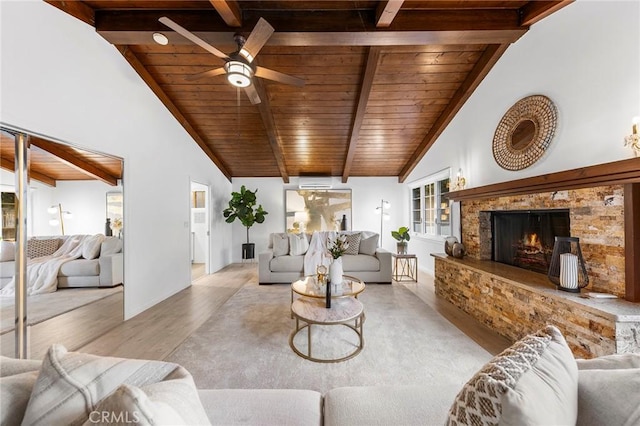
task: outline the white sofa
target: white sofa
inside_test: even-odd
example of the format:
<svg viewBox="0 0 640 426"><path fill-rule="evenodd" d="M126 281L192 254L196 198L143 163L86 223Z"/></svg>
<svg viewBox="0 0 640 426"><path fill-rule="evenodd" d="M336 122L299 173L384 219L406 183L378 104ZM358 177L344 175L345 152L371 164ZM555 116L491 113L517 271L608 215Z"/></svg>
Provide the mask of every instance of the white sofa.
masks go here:
<svg viewBox="0 0 640 426"><path fill-rule="evenodd" d="M123 283L123 241L115 237L105 237L95 258L87 259L81 257L70 261L63 264L58 273L58 288L97 287L113 287ZM15 243L3 241L0 265L0 289L10 282L15 273ZM58 249L69 236L41 236L32 238L29 240L50 241L55 240Z"/></svg>
<svg viewBox="0 0 640 426"><path fill-rule="evenodd" d="M346 254L342 256L344 274L354 276L368 283L390 284L392 279L392 264L391 253L377 246L379 236L376 232L361 231L362 241L357 255ZM288 235L284 233L272 233L269 237L269 245L267 250L260 253L258 257L259 269L259 284L290 283L304 275L304 264L305 254L292 255L289 251L285 255L282 251L278 254L273 245L274 237ZM359 233L355 231L347 234ZM313 237L307 236L308 239Z"/></svg>
<svg viewBox="0 0 640 426"><path fill-rule="evenodd" d="M54 345L42 361L22 360L0 357L0 422L4 425L35 424L89 424L131 423L138 418L137 424L294 425L350 426L355 425L511 425L556 425L607 426L640 424L640 354L613 355L589 360L575 360L559 331L553 327L548 327L533 335L527 336L490 361L460 389L428 382L421 386L338 387L324 394L312 390L294 389L197 389L190 374L178 365L164 362L102 357L87 354L67 352L62 346Z"/></svg>

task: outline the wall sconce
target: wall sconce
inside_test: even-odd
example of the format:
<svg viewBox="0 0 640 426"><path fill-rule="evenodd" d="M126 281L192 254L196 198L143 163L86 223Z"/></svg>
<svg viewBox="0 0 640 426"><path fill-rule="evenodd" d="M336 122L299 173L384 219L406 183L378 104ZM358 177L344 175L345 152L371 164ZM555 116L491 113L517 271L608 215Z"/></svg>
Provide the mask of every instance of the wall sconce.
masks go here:
<svg viewBox="0 0 640 426"><path fill-rule="evenodd" d="M456 178L456 179L454 183L454 187L453 190L455 191L464 189L466 184L466 180L463 175L462 173L462 169L460 167L457 173Z"/></svg>
<svg viewBox="0 0 640 426"><path fill-rule="evenodd" d="M638 135L638 125L640 122L640 117L637 116L632 119L632 134L625 137L625 146L630 146L634 151L635 157L640 156L640 135Z"/></svg>
<svg viewBox="0 0 640 426"><path fill-rule="evenodd" d="M48 214L56 215L57 213L58 218L53 218L49 220L49 225L53 226L61 225L61 235L65 235L64 230L64 218L70 219L74 217L71 212L62 210L61 204L53 205L47 209Z"/></svg>
<svg viewBox="0 0 640 426"><path fill-rule="evenodd" d="M386 220L390 220L390 214L384 211L390 209L390 202L387 201L382 199L380 205L381 206L376 207L375 212L381 216L380 223L380 237L379 239L380 243L380 247L382 247L383 229L383 221Z"/></svg>

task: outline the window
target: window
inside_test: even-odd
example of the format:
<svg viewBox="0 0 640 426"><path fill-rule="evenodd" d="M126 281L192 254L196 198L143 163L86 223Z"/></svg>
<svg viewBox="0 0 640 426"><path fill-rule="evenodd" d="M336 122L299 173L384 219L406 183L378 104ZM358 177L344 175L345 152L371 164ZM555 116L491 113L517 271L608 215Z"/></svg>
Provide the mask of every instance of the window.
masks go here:
<svg viewBox="0 0 640 426"><path fill-rule="evenodd" d="M419 236L442 236L451 235L452 231L451 226L451 218L449 201L443 195L449 192L450 182L450 170L448 169L416 182L410 186L411 190L411 215L412 231Z"/></svg>

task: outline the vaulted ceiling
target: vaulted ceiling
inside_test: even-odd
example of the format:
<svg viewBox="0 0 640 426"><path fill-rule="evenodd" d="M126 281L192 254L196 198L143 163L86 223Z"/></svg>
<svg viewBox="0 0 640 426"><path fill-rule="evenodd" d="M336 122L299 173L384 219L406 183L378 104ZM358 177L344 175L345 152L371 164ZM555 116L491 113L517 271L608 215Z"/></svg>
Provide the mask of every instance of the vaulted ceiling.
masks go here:
<svg viewBox="0 0 640 426"><path fill-rule="evenodd" d="M403 182L511 43L516 42L534 24L571 2L565 1L414 1L410 0L368 1L250 1L216 0L150 1L87 0L47 2L96 28L97 33L113 44L226 177L280 177L287 183L290 176L341 176L344 183L352 176L395 176ZM233 34L249 36L261 17L275 29L251 64L305 80L301 87L254 76L249 93L256 93L262 102L253 105L243 90L232 86L221 72L195 79L193 75L222 67L226 62L158 21L164 16L227 55L238 50ZM153 33L163 33L168 39L168 45L154 43Z"/></svg>

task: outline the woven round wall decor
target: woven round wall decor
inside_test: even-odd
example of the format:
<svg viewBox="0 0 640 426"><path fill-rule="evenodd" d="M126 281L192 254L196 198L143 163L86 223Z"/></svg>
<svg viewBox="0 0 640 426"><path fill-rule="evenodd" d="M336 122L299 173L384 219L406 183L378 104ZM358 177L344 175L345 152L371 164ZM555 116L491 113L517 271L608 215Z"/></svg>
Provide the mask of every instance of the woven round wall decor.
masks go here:
<svg viewBox="0 0 640 426"><path fill-rule="evenodd" d="M533 95L522 99L515 103L505 114L498 125L494 135L493 144L493 155L496 161L502 168L514 171L523 169L532 165L542 156L549 145L554 135L557 123L557 109L550 99L542 95Z"/></svg>

